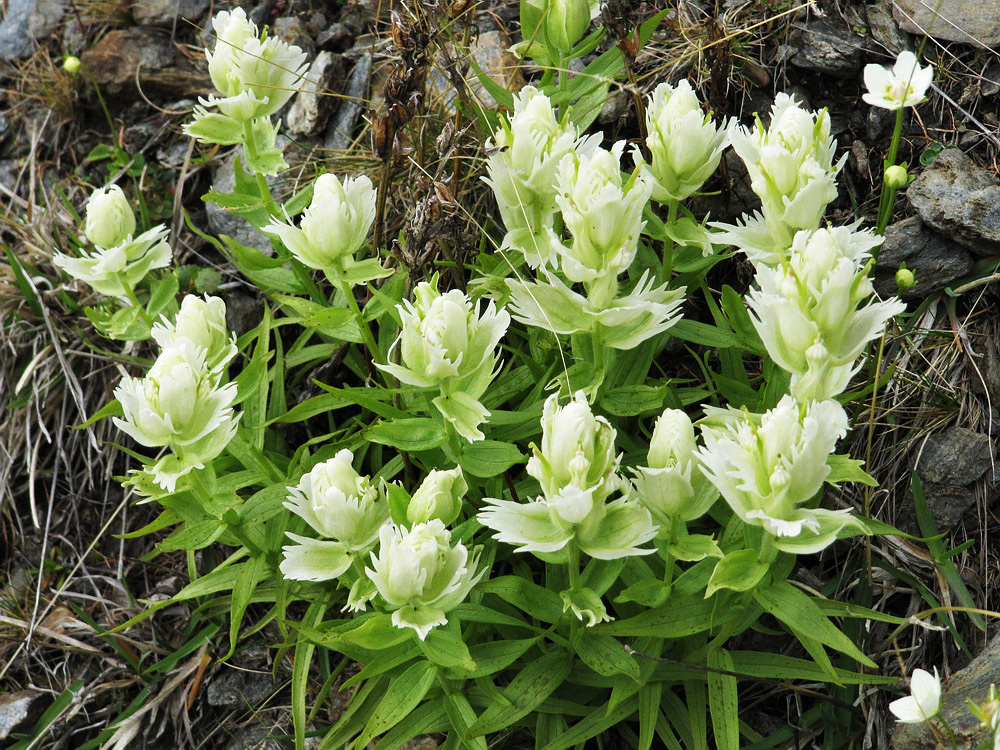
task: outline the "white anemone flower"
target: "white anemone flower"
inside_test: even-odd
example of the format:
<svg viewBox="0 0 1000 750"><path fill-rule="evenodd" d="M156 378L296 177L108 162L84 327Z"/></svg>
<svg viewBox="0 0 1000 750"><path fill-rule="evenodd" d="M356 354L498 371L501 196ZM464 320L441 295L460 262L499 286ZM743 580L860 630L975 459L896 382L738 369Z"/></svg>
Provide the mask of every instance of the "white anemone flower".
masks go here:
<svg viewBox="0 0 1000 750"><path fill-rule="evenodd" d="M916 106L926 100L926 93L933 80L934 70L932 65L921 67L915 54L905 50L900 52L891 70L883 66L875 64L866 65L863 73L867 91L862 97L865 102L873 106L893 110Z"/></svg>
<svg viewBox="0 0 1000 750"><path fill-rule="evenodd" d="M371 566L365 572L386 604L393 609L392 622L397 628L412 628L423 641L432 628L447 623L447 613L462 602L485 573L485 568L479 571L479 549L471 553L461 542L451 546L451 533L440 520L434 519L426 523L418 523L408 530L389 524L382 527L379 533L380 546L378 552L371 555Z"/></svg>
<svg viewBox="0 0 1000 750"><path fill-rule="evenodd" d="M941 680L936 667L933 675L922 669L916 669L912 672L910 680L911 695L893 701L889 704L889 708L899 723L914 724L924 723L939 713L942 689Z"/></svg>

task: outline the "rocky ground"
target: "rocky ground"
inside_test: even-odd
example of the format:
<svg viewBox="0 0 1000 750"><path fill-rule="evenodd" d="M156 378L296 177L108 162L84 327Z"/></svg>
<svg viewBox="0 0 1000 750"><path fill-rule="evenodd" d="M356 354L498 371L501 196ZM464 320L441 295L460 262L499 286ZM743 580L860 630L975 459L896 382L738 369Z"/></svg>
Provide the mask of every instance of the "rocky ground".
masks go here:
<svg viewBox="0 0 1000 750"><path fill-rule="evenodd" d="M233 154L196 146L179 131L199 97L211 91L201 48L211 44L208 0L9 0L0 7L0 238L23 263L0 262L0 526L5 580L0 593L0 743L47 720L52 727L38 747L80 748L132 704L136 736L118 747L286 748L289 664L265 647L277 636L265 627L227 663L218 662L208 615L169 608L125 636L99 634L136 613L136 600L166 599L183 584L187 564L182 553L155 555L150 538L121 538L154 518L151 508L130 506L113 478L127 469L108 425L70 431L103 405L133 349L111 352L80 325L79 312L60 291L49 248L73 226L88 188L122 172L140 180L151 220L171 223L178 262L218 269L219 277L192 276L193 286L213 284L226 294L235 331L247 331L260 313L250 292L185 222L262 247L265 243L244 220L198 200L208 188L231 189ZM1000 139L1000 4L978 0L940 2L944 20L921 1L668 0L672 12L640 59L642 90L687 75L718 113L746 118L767 110L776 91L791 91L814 108L829 107L846 164L832 222L874 216L881 163L893 126L892 114L861 104L861 68L868 62L887 63L902 48L918 50L936 66L935 91L907 122L901 154L918 176L901 197L876 270L879 293L896 294L895 272L903 262L918 282L902 293L913 314L879 352L886 379L875 400L857 403L851 454L867 460L882 489L866 500L875 516L921 537L909 478L919 475L930 514L952 549L971 543L952 558L964 589L948 579L925 543L881 538L869 552L878 607L906 617L940 604L996 609L998 595L995 436L1000 427L1000 348L997 285L1000 275ZM275 184L283 192L323 170L379 175L382 164L371 152L368 122L384 101L383 85L399 55L389 41L389 3L267 0L245 7L257 23L310 53L308 82L282 113L288 173ZM475 226L456 208L435 223L426 218L435 182L472 213L490 212L476 174L458 174L460 157L475 157L482 144L452 116L455 74L488 101L461 53L435 42L416 109L429 128L452 121L450 150L428 178L404 157L391 166L390 234L426 232L427 245L475 242ZM897 633L882 629L881 663L888 673L935 665L950 677L945 705L964 744L975 728L966 720L965 697L984 697L990 682L1000 681L1000 645L970 617L958 612ZM516 0L466 2L470 56L498 84L515 89L539 75L505 51L519 36ZM773 692L750 706L744 719L763 733L793 726L795 747L811 747L816 727L803 719L804 709ZM717 220L731 220L755 205L737 158L729 156L717 192L701 204ZM869 695L859 701L858 738L883 748L893 727L882 696ZM618 137L636 137L638 128L627 91L614 89L597 125ZM919 728L895 733L897 748L934 747ZM314 717L317 726L333 720L348 696L337 693ZM834 582L845 558L831 555L817 566ZM73 76L60 66L69 55L82 59L82 72ZM39 295L34 304L23 293L25 282Z"/></svg>

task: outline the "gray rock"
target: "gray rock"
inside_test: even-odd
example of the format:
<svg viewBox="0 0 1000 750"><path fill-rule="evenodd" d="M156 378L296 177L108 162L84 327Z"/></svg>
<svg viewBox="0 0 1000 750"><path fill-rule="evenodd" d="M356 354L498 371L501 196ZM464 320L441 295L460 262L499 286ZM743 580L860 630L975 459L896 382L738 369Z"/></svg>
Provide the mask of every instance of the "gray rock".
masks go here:
<svg viewBox="0 0 1000 750"><path fill-rule="evenodd" d="M6 739L15 731L24 729L37 720L43 709L43 702L44 693L31 689L0 695L0 740Z"/></svg>
<svg viewBox="0 0 1000 750"><path fill-rule="evenodd" d="M993 63L985 72L982 80L980 84L980 93L985 97L990 97L994 96L1000 92L1000 63Z"/></svg>
<svg viewBox="0 0 1000 750"><path fill-rule="evenodd" d="M835 26L827 21L816 21L797 28L792 37L792 44L798 49L790 60L793 65L802 69L818 73L842 77L855 76L860 67L862 50L862 39L850 29L839 25Z"/></svg>
<svg viewBox="0 0 1000 750"><path fill-rule="evenodd" d="M209 7L209 0L132 0L132 16L138 24L145 26L182 26L186 20L197 24Z"/></svg>
<svg viewBox="0 0 1000 750"><path fill-rule="evenodd" d="M319 33L316 40L317 48L325 50L339 52L344 51L351 46L354 40L354 33L343 23L337 21Z"/></svg>
<svg viewBox="0 0 1000 750"><path fill-rule="evenodd" d="M914 216L887 227L885 241L880 251L874 274L874 287L881 297L887 298L898 294L903 300L915 300L922 299L948 286L951 282L972 272L974 261L971 253L960 245L926 228L918 216ZM917 282L912 288L899 290L895 282L895 274L900 265L905 262L907 268L913 272Z"/></svg>
<svg viewBox="0 0 1000 750"><path fill-rule="evenodd" d="M944 149L937 158L932 166L920 174L907 190L907 197L923 222L971 250L974 255L986 257L1000 253L1000 186L995 185L992 174L976 165L971 158L958 149Z"/></svg>
<svg viewBox="0 0 1000 750"><path fill-rule="evenodd" d="M304 79L299 86L299 92L295 97L286 116L286 125L289 132L296 135L309 136L318 134L326 125L337 99L334 94L340 90L344 77L344 65L342 56L324 50L317 54Z"/></svg>
<svg viewBox="0 0 1000 750"><path fill-rule="evenodd" d="M269 671L238 669L224 665L223 671L212 678L207 690L207 701L211 706L237 708L256 708L268 698L278 688Z"/></svg>
<svg viewBox="0 0 1000 750"><path fill-rule="evenodd" d="M357 60L351 73L344 91L344 95L336 112L330 121L324 136L324 144L326 148L334 150L345 150L353 140L353 132L367 97L373 62L373 53L369 50Z"/></svg>
<svg viewBox="0 0 1000 750"><path fill-rule="evenodd" d="M908 48L907 37L900 30L893 17L892 8L893 0L876 0L878 1L864 7L869 31L874 40L891 53L896 53Z"/></svg>
<svg viewBox="0 0 1000 750"><path fill-rule="evenodd" d="M923 481L944 485L968 486L982 477L991 466L992 453L991 442L988 436L962 427L952 427L945 431L931 436L925 442L915 469Z"/></svg>
<svg viewBox="0 0 1000 750"><path fill-rule="evenodd" d="M303 20L294 15L275 19L273 26L273 35L287 43L298 47L311 57L315 50L315 44Z"/></svg>
<svg viewBox="0 0 1000 750"><path fill-rule="evenodd" d="M980 730L978 721L968 710L968 701L979 703L985 702L991 683L1000 683L1000 636L996 636L978 656L966 667L953 675L945 682L941 703L941 714L955 733L959 750L974 750L981 743L989 739L989 733ZM926 724L898 724L891 738L893 750L936 750L941 746L932 735Z"/></svg>
<svg viewBox="0 0 1000 750"><path fill-rule="evenodd" d="M509 36L503 31L490 31L479 35L470 47L470 52L478 65L488 78L504 88L516 93L526 84L520 66L520 60L508 50L512 43ZM467 76L470 92L484 108L497 109L500 105L485 89L474 72L470 71Z"/></svg>
<svg viewBox="0 0 1000 750"><path fill-rule="evenodd" d="M9 0L6 15L0 25L0 60L26 59L34 52L35 43L43 40L55 31L65 12L65 0Z"/></svg>
<svg viewBox="0 0 1000 750"><path fill-rule="evenodd" d="M214 203L205 202L207 221L211 232L217 235L227 235L242 244L269 254L273 254L273 247L270 241L242 216L227 211ZM235 187L234 162L241 149L236 148L214 169L212 188L223 193L232 193Z"/></svg>
<svg viewBox="0 0 1000 750"><path fill-rule="evenodd" d="M964 43L986 48L992 48L1000 45L1000 3L980 0L947 0L943 2L929 2L925 0L897 0L893 4L893 14L901 29L910 33L916 33L936 38Z"/></svg>

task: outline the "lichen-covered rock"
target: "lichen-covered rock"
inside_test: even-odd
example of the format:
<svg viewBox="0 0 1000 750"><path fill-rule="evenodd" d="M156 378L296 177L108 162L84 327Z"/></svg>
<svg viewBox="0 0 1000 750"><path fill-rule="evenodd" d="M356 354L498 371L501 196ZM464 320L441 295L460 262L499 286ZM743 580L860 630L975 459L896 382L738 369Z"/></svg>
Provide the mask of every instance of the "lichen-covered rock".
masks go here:
<svg viewBox="0 0 1000 750"><path fill-rule="evenodd" d="M5 17L0 24L0 60L25 59L31 55L36 43L43 40L55 31L64 14L66 6L65 0L9 0Z"/></svg>
<svg viewBox="0 0 1000 750"><path fill-rule="evenodd" d="M947 0L943 2L928 2L924 0L897 0L893 4L894 17L904 31L973 45L989 49L1000 45L1000 2L978 0Z"/></svg>
<svg viewBox="0 0 1000 750"><path fill-rule="evenodd" d="M133 0L131 8L133 17L138 24L145 26L171 26L175 24L179 26L187 21L197 24L208 9L209 0Z"/></svg>
<svg viewBox="0 0 1000 750"><path fill-rule="evenodd" d="M318 134L324 128L337 101L336 94L343 85L344 73L343 57L326 51L321 51L316 56L303 80L286 116L287 130L294 135L311 136Z"/></svg>
<svg viewBox="0 0 1000 750"><path fill-rule="evenodd" d="M968 250L944 236L929 230L916 215L889 226L885 234L885 242L880 251L874 274L874 284L877 292L884 298L896 295L907 301L922 299L946 287L953 281L970 273L975 261ZM916 284L908 289L898 289L895 280L895 274L903 262L906 268L914 273Z"/></svg>

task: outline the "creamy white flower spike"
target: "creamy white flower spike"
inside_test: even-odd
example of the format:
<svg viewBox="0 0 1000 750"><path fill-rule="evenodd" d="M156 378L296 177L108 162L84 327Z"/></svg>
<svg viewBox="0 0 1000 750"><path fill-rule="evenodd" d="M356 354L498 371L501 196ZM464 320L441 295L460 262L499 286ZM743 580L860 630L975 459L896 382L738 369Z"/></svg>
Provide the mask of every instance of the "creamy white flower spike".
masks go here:
<svg viewBox="0 0 1000 750"><path fill-rule="evenodd" d="M932 64L922 68L913 52L905 51L900 52L891 70L876 64L867 64L864 69L864 79L867 91L862 97L865 102L873 106L893 110L915 106L927 100L926 93L933 80L934 70Z"/></svg>
<svg viewBox="0 0 1000 750"><path fill-rule="evenodd" d="M753 251L764 253L779 251L790 246L795 231L817 228L828 204L837 197L836 177L844 161L833 164L836 142L830 135L830 118L826 110L813 113L801 108L792 96L780 92L771 110L771 122L765 129L759 118L751 130L734 124L729 131L730 141L747 168L751 178L751 187L762 203L762 214L745 218L743 226L720 225L728 231L718 238L738 245L753 258Z"/></svg>
<svg viewBox="0 0 1000 750"><path fill-rule="evenodd" d="M220 370L226 366L237 353L235 334L229 331L226 322L226 306L224 300L208 294L204 299L189 294L183 300L175 320L172 324L165 317L152 327L151 336L163 349L171 347L181 338L186 338L205 352L207 366L214 370Z"/></svg>
<svg viewBox="0 0 1000 750"><path fill-rule="evenodd" d="M796 234L786 260L775 266L760 264L747 303L752 313L752 320L771 358L781 367L792 374L791 393L801 400L826 400L842 392L857 369L856 363L867 343L881 334L888 320L905 309L905 305L896 298L881 302L873 302L873 288L869 275L870 251L882 242L882 238L853 226L826 228Z"/></svg>
<svg viewBox="0 0 1000 750"><path fill-rule="evenodd" d="M447 525L456 520L461 510L464 497L469 487L460 466L450 470L432 470L413 494L407 507L406 514L409 524L425 523L436 519Z"/></svg>
<svg viewBox="0 0 1000 750"><path fill-rule="evenodd" d="M563 159L558 172L556 202L560 207L565 225L572 236L571 243L559 247L562 273L572 281L588 283L588 295L593 305L607 307L617 292L617 276L629 267L637 251L639 236L645 224L641 216L653 186L643 166L638 167L628 180L623 183L620 160L626 142L620 141L609 150L597 148L590 154L571 154Z"/></svg>
<svg viewBox="0 0 1000 750"><path fill-rule="evenodd" d="M113 297L126 297L147 275L152 270L170 265L172 258L172 251L166 239L169 233L167 227L157 226L134 238L128 237L122 244L107 248L97 247L89 251L82 251L80 257L73 257L60 253L53 255L53 263L70 275L87 284L100 294Z"/></svg>
<svg viewBox="0 0 1000 750"><path fill-rule="evenodd" d="M656 421L647 457L647 466L635 467L633 481L638 499L650 512L654 520L660 527L661 536L669 532L675 521L684 522L695 520L706 512L717 499L718 494L704 476L695 459L696 442L693 425L684 410L666 409Z"/></svg>
<svg viewBox="0 0 1000 750"><path fill-rule="evenodd" d="M940 677L935 666L933 675L922 669L913 670L910 680L911 695L893 701L889 704L889 708L899 723L914 724L919 724L929 720L939 713L942 689Z"/></svg>
<svg viewBox="0 0 1000 750"><path fill-rule="evenodd" d="M782 551L803 554L816 552L826 547L847 530L864 531L864 526L847 511L803 507L819 492L830 472L827 460L838 440L846 434L848 422L844 408L834 401L800 403L786 394L776 407L760 416L733 409L705 408L709 416L700 424L704 445L696 454L707 479L712 482L739 518L748 524L761 527L775 538L775 546Z"/></svg>
<svg viewBox="0 0 1000 750"><path fill-rule="evenodd" d="M489 506L478 514L479 521L496 532L494 539L517 546L519 552L532 552L548 560L565 560L565 548L573 540L584 553L596 558L610 559L652 552L639 546L655 537L657 529L648 511L635 501L625 497L609 501L625 485L617 473L619 459L614 449L615 430L604 418L594 416L584 394L581 390L568 405L559 408L557 393L548 398L542 411L542 448L534 446L527 467L528 473L539 481L544 495L535 501L524 503L487 498Z"/></svg>
<svg viewBox="0 0 1000 750"><path fill-rule="evenodd" d="M277 236L294 256L306 266L326 272L332 279L343 278L355 283L387 274L375 258L359 262L355 260L355 254L366 242L375 217L376 205L376 192L368 176L349 177L342 183L335 174L323 174L315 181L312 202L305 210L298 228L289 222L274 222L263 227L262 231Z"/></svg>
<svg viewBox="0 0 1000 750"><path fill-rule="evenodd" d="M514 98L514 111L508 121L501 116L501 127L486 143L488 176L482 179L492 187L507 232L502 247L519 250L532 268L558 264L557 249L561 243L552 229L556 210L556 174L562 158L572 153L590 154L596 147L600 136L582 137L570 121L557 119L551 101L534 87L526 85Z"/></svg>
<svg viewBox="0 0 1000 750"><path fill-rule="evenodd" d="M696 94L685 78L673 86L663 82L654 90L647 104L646 118L647 132L646 144L651 156L649 171L653 179L652 198L658 202L682 201L698 191L718 167L729 138L726 124L719 128L703 110ZM636 149L634 153L637 162L642 161L641 151Z"/></svg>
<svg viewBox="0 0 1000 750"><path fill-rule="evenodd" d="M462 543L451 545L451 534L440 520L435 519L425 523L416 524L409 531L389 524L381 528L379 551L371 556L371 567L364 569L383 600L393 610L392 621L396 627L413 629L422 641L433 627L447 624L447 613L463 601L486 571L479 569L479 550L474 550L472 556Z"/></svg>
<svg viewBox="0 0 1000 750"><path fill-rule="evenodd" d="M86 205L85 232L88 240L96 246L102 248L110 248L118 246L131 239L136 229L136 222L133 210L120 187L115 184L94 190Z"/></svg>
<svg viewBox="0 0 1000 750"><path fill-rule="evenodd" d="M124 418L114 418L114 424L141 444L150 447L169 446L175 455L162 460L151 469L155 479L160 486L172 491L178 478L194 468L203 468L205 462L219 455L229 442L236 431L239 415L234 415L232 405L238 391L234 382L219 386L217 373L207 366L205 351L186 338L179 338L170 347L163 350L144 378L125 377L115 389L115 395L122 407Z"/></svg>
<svg viewBox="0 0 1000 750"><path fill-rule="evenodd" d="M335 457L316 465L312 470L303 476L297 486L290 488L284 507L304 519L324 540L318 540L290 533L286 535L296 544L283 547L284 556L279 569L287 579L318 581L334 579L347 571L354 559L372 547L378 537L379 530L389 519L388 504L371 484L369 477L359 475L352 466L353 458L351 451L345 449L338 452Z"/></svg>
<svg viewBox="0 0 1000 750"><path fill-rule="evenodd" d="M509 326L511 316L504 310L497 311L492 300L480 314L469 297L458 289L442 294L437 290L437 277L428 282L421 282L413 291L414 303L407 300L397 307L402 320L401 333L392 347L399 346L401 364L375 365L408 385L440 389L440 396L433 399L434 405L463 438L471 442L485 438L477 426L489 417L489 412L479 401L494 376L499 358L497 346Z"/></svg>

